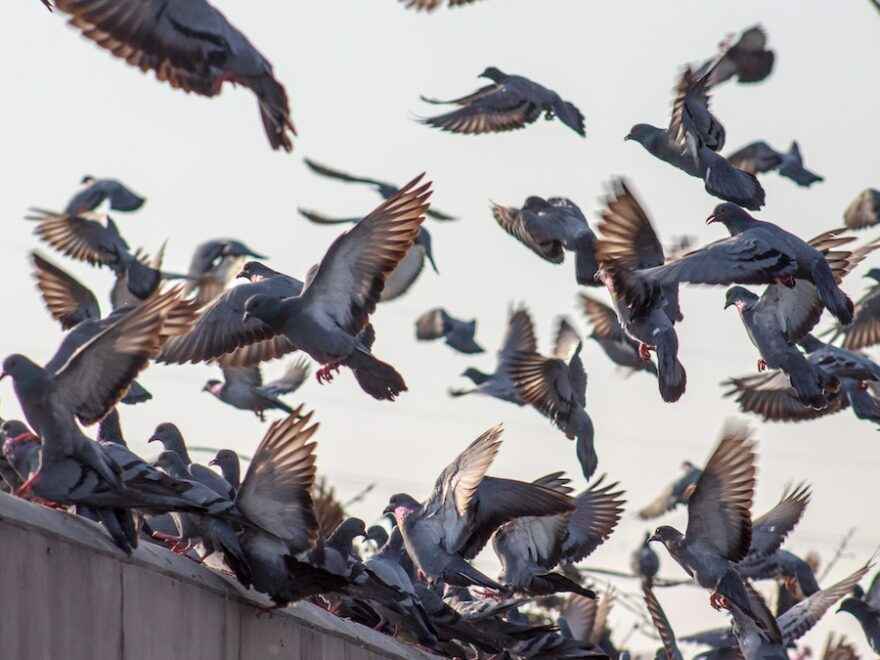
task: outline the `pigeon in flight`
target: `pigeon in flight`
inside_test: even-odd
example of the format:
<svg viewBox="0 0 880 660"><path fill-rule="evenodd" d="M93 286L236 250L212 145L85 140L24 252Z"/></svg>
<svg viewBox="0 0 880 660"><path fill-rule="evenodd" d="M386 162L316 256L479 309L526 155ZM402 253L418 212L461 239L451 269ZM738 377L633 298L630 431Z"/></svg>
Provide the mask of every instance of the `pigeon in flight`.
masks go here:
<svg viewBox="0 0 880 660"><path fill-rule="evenodd" d="M759 24L743 31L737 41L727 49L719 62L715 63L715 58L708 59L698 71L698 75L711 69L707 83L707 87L714 87L736 76L738 83L751 83L760 82L767 78L772 71L775 60L775 55L774 51L767 49L767 34Z"/></svg>
<svg viewBox="0 0 880 660"><path fill-rule="evenodd" d="M250 89L257 98L262 122L271 147L291 152L293 145L290 134L297 134L291 119L287 95L283 85L275 78L271 64L221 12L205 0L120 0L109 6L102 0L56 0L55 7L70 16L69 23L96 44L144 71L153 70L159 81L167 81L172 87L212 98L220 93L225 82L242 85Z"/></svg>
<svg viewBox="0 0 880 660"><path fill-rule="evenodd" d="M829 341L834 342L843 334L842 346L850 350L859 350L873 346L880 343L880 268L872 268L864 275L874 282L855 304L852 323L847 326L836 325L831 331L831 337Z"/></svg>
<svg viewBox="0 0 880 660"><path fill-rule="evenodd" d="M678 506L686 504L694 488L702 473L701 469L689 461L684 461L681 466L683 473L680 477L667 486L652 502L638 511L638 517L644 520L657 518L673 510Z"/></svg>
<svg viewBox="0 0 880 660"><path fill-rule="evenodd" d="M476 343L474 339L477 323L476 319L465 321L452 317L444 308L434 308L424 313L418 317L415 323L417 340L427 341L444 338L445 343L457 351L466 354L475 354L484 352L483 348Z"/></svg>
<svg viewBox="0 0 880 660"><path fill-rule="evenodd" d="M290 415L294 410L278 397L296 391L307 379L309 372L308 361L302 358L300 360L290 363L282 377L263 385L261 371L258 366L246 367L229 367L221 364L224 380L211 379L204 385L203 390L208 392L227 405L240 409L254 412L261 421L265 421L264 411L274 409L281 410Z"/></svg>
<svg viewBox="0 0 880 660"><path fill-rule="evenodd" d="M594 340L613 363L622 369L627 377L640 371L645 371L657 377L657 369L653 361L643 359L638 352L640 344L625 333L618 320L617 313L609 306L585 293L581 292L578 296L578 305L586 318L593 328L589 338Z"/></svg>
<svg viewBox="0 0 880 660"><path fill-rule="evenodd" d="M501 228L546 261L558 264L564 261L566 251L574 252L576 281L583 286L598 286L595 278L597 267L595 252L596 237L580 208L567 198L559 197L544 198L537 196L529 196L521 208L503 206L492 203L493 217Z"/></svg>
<svg viewBox="0 0 880 660"><path fill-rule="evenodd" d="M727 157L728 162L736 168L752 174L759 174L775 170L782 176L790 179L800 186L809 187L814 183L823 181L824 177L818 175L803 167L803 162L798 143L794 140L787 152L779 152L763 141L756 141L739 149Z"/></svg>
<svg viewBox="0 0 880 660"><path fill-rule="evenodd" d="M435 104L456 105L460 108L441 115L419 120L423 123L449 132L465 134L477 134L503 132L522 128L536 121L543 114L547 120L557 118L581 136L585 137L584 116L575 105L562 99L557 93L522 76L506 74L495 67L487 67L479 77L490 79L491 83L466 96L448 101L421 97L424 102Z"/></svg>
<svg viewBox="0 0 880 660"><path fill-rule="evenodd" d="M841 602L838 612L846 612L855 617L861 626L870 647L875 653L880 653L880 572L873 577L867 592L856 584L863 576L859 576L849 590L853 593Z"/></svg>
<svg viewBox="0 0 880 660"><path fill-rule="evenodd" d="M187 275L187 281L184 291L185 296L196 292L195 301L200 306L207 305L216 299L239 273L248 258L263 260L268 259L265 255L259 254L242 242L235 239L224 238L207 241L196 247L192 257Z"/></svg>
<svg viewBox="0 0 880 660"><path fill-rule="evenodd" d="M419 176L348 231L339 236L310 275L301 295L285 298L258 293L246 301L243 321L254 318L263 322L272 335L285 335L289 342L323 365L316 375L320 383L332 380L332 372L344 365L350 367L363 390L378 400L394 400L406 387L402 377L392 366L379 360L358 340L357 335L366 327L379 299L387 277L413 245L427 209L431 183L420 184L423 176Z"/></svg>
<svg viewBox="0 0 880 660"><path fill-rule="evenodd" d="M65 208L64 213L73 216L90 211L95 211L105 200L109 200L109 205L112 210L117 211L129 212L138 210L146 200L132 191L119 181L114 179L98 179L90 175L86 175L81 180L82 188L70 200Z"/></svg>
<svg viewBox="0 0 880 660"><path fill-rule="evenodd" d="M844 223L847 228L855 230L867 228L880 224L880 191L868 188L862 191L848 206L844 213Z"/></svg>
<svg viewBox="0 0 880 660"><path fill-rule="evenodd" d="M509 364L512 357L519 352L531 353L538 350L532 320L527 309L521 306L510 310L507 328L501 350L498 353L497 365L494 373L487 374L471 366L461 375L473 381L474 387L468 390L450 389L449 394L454 397L477 393L485 395L522 406L526 403L519 395L509 372Z"/></svg>

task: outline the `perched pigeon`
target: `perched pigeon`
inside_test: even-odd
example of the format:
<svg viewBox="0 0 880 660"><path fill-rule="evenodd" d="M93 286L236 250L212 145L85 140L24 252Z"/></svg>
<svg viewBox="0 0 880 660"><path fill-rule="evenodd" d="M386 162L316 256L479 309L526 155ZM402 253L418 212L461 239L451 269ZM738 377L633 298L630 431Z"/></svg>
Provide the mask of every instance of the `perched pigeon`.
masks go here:
<svg viewBox="0 0 880 660"><path fill-rule="evenodd" d="M707 83L707 87L714 87L736 76L739 83L751 83L760 82L767 78L772 71L775 59L775 52L766 48L767 38L766 32L759 24L743 31L737 41L727 49L719 62L715 63L715 58L709 59L698 72L699 74L711 69Z"/></svg>
<svg viewBox="0 0 880 660"><path fill-rule="evenodd" d="M37 223L34 233L54 249L76 260L86 262L94 266L109 266L119 277L126 276L129 290L137 299L144 300L155 292L161 281L161 273L140 261L130 250L111 217L91 212L76 215L62 214L34 208L26 219Z"/></svg>
<svg viewBox="0 0 880 660"><path fill-rule="evenodd" d="M217 452L215 457L209 463L209 465L215 465L220 468L222 476L230 485L235 492L240 486L240 474L241 470L239 457L237 453L228 449L222 449Z"/></svg>
<svg viewBox="0 0 880 660"><path fill-rule="evenodd" d="M763 141L755 141L727 156L727 160L735 167L751 174L759 174L775 170L782 176L790 179L802 187L808 187L814 183L823 181L824 178L804 168L798 143L793 141L788 152L779 152Z"/></svg>
<svg viewBox="0 0 880 660"><path fill-rule="evenodd" d="M246 367L230 367L221 365L224 381L213 379L207 381L203 388L221 401L235 408L254 412L261 421L265 421L264 411L274 409L282 410L288 414L293 412L292 408L280 400L280 396L294 392L305 382L309 373L308 361L303 359L290 363L282 377L263 385L261 371L258 366Z"/></svg>
<svg viewBox="0 0 880 660"><path fill-rule="evenodd" d="M221 92L224 82L243 85L251 90L257 98L263 126L272 148L292 151L293 145L289 132L296 135L291 119L287 95L283 86L274 76L272 65L249 41L242 33L229 23L223 14L205 0L121 0L106 8L102 0L56 0L55 5L61 11L70 15L70 24L98 45L144 71L153 70L158 80L168 82L172 87L212 98Z"/></svg>
<svg viewBox="0 0 880 660"><path fill-rule="evenodd" d="M284 298L262 294L254 295L246 301L243 322L254 317L263 322L272 335L285 335L289 342L324 366L316 373L319 382L329 382L333 377L332 373L344 365L352 369L361 388L375 399L394 400L406 387L404 380L392 366L377 359L356 337L366 327L379 299L387 277L413 245L427 209L431 183L419 184L423 176L419 176L348 231L339 236L330 247L299 296Z"/></svg>
<svg viewBox="0 0 880 660"><path fill-rule="evenodd" d="M204 306L214 301L240 272L248 257L256 259L267 259L267 257L256 252L240 241L233 239L214 239L203 243L196 247L191 260L187 275L188 281L184 290L185 295L195 292L195 300L199 306Z"/></svg>
<svg viewBox="0 0 880 660"><path fill-rule="evenodd" d="M664 611L652 589L650 582L643 582L642 588L644 601L654 626L661 640L667 660L683 660L683 656L677 645L674 631Z"/></svg>
<svg viewBox="0 0 880 660"><path fill-rule="evenodd" d="M776 622L767 608L754 607L747 594L745 582L734 566L746 556L750 547L751 533L750 511L753 498L756 472L754 446L750 431L743 426L728 421L723 430L720 442L710 457L688 501L688 526L684 535L670 526L659 526L650 539L661 542L680 565L702 588L714 590L710 601L715 608L731 603L757 622L763 631L776 631Z"/></svg>
<svg viewBox="0 0 880 660"><path fill-rule="evenodd" d="M718 153L725 145L725 132L722 125L709 109L709 82L713 73L724 60L724 54L714 60L713 64L695 73L689 66L685 68L677 83L669 126L665 129L642 123L633 126L625 138L639 143L651 154L690 175L703 180L706 193L753 210L760 209L764 204L765 193L755 175L737 168Z"/></svg>
<svg viewBox="0 0 880 660"><path fill-rule="evenodd" d="M496 67L487 67L480 76L493 82L468 95L447 101L421 97L426 103L459 105L460 109L437 116L420 120L426 124L450 132L466 134L477 134L508 131L522 128L536 121L543 113L546 119L557 118L581 136L585 136L584 117L575 105L563 99L555 92L522 76L505 74Z"/></svg>
<svg viewBox="0 0 880 660"><path fill-rule="evenodd" d="M510 402L522 406L525 402L519 395L509 373L509 361L517 352L536 352L537 346L532 320L526 307L521 306L510 310L505 338L498 356L496 371L491 374L486 374L473 367L469 368L461 375L470 379L475 387L468 390L450 389L449 394L454 397L477 393Z"/></svg>
<svg viewBox="0 0 880 660"><path fill-rule="evenodd" d="M155 430L148 440L148 443L159 442L165 451L173 452L180 457L181 463L189 478L209 488L217 494L232 500L234 496L233 484L206 466L192 462L189 452L182 434L175 424L168 422L163 422L156 426Z"/></svg>
<svg viewBox="0 0 880 660"><path fill-rule="evenodd" d="M579 338L566 320L562 318L561 326L575 336L576 346L569 358L567 351L556 349L554 357L545 357L536 352L518 352L513 354L508 362L508 371L520 398L532 406L560 429L567 438L577 440L577 453L585 479L589 480L599 464L594 445L594 424L585 409L587 378L580 355L582 345ZM564 333L558 333L558 337L563 337Z"/></svg>
<svg viewBox="0 0 880 660"><path fill-rule="evenodd" d="M360 183L373 187L380 196L386 200L391 198L399 192L400 188L394 184L366 177L355 176L316 162L308 158L304 158L305 164L314 172L319 175L351 183ZM445 213L432 206L426 212L427 217L440 221L453 221L458 219L454 216ZM309 219L319 223L333 222L332 220L312 213L316 217L303 213ZM339 222L351 221L356 223L360 218L340 219Z"/></svg>
<svg viewBox="0 0 880 660"><path fill-rule="evenodd" d="M563 263L566 250L575 254L575 273L577 283L586 286L597 286L595 278L597 267L595 248L596 237L580 208L567 198L559 197L544 198L537 196L529 196L521 208L503 206L492 203L493 216L500 227L543 259L552 263Z"/></svg>
<svg viewBox="0 0 880 660"><path fill-rule="evenodd" d="M880 191L868 188L864 190L849 204L844 213L844 223L847 228L855 230L862 229L877 225L880 221Z"/></svg>
<svg viewBox="0 0 880 660"><path fill-rule="evenodd" d="M594 340L613 363L624 370L626 377L642 370L657 376L657 368L650 359L646 360L639 355L639 342L633 339L625 333L618 320L617 314L613 309L602 302L584 293L578 293L578 304L584 315L593 328L589 338Z"/></svg>
<svg viewBox="0 0 880 660"><path fill-rule="evenodd" d="M119 181L112 179L100 179L87 175L82 180L83 188L72 197L65 208L65 214L74 216L84 212L96 210L105 200L109 200L110 208L115 211L129 212L138 210L145 202L144 198L136 194Z"/></svg>
<svg viewBox="0 0 880 660"><path fill-rule="evenodd" d="M521 517L504 524L495 533L492 539L493 548L501 564L500 581L517 593L540 595L568 592L595 599L595 593L553 569L561 562L576 563L584 559L609 537L617 525L623 510L623 491L617 489L618 483L602 484L604 476L596 480L590 487L575 498L574 512L542 517ZM572 490L559 472L537 480L533 483L567 495Z"/></svg>
<svg viewBox="0 0 880 660"><path fill-rule="evenodd" d="M874 282L857 302L854 307L852 323L846 326L837 325L831 332L832 336L829 341L833 342L843 335L843 347L852 350L860 350L880 343L880 268L872 268L864 275Z"/></svg>
<svg viewBox="0 0 880 660"><path fill-rule="evenodd" d="M680 505L687 504L694 487L702 474L702 470L689 461L684 461L681 466L683 474L663 490L657 498L638 512L638 517L645 520L656 518L669 512Z"/></svg>
<svg viewBox="0 0 880 660"><path fill-rule="evenodd" d="M513 480L485 476L500 446L502 427L496 426L482 434L443 471L436 481L433 492L423 504L406 494L394 494L385 510L385 514L393 514L404 539L408 554L430 581L462 586L476 585L501 591L505 588L475 569L466 561L475 557L488 541L494 531L506 522L525 516L550 516L575 510L575 505L570 497L552 488Z"/></svg>
<svg viewBox="0 0 880 660"><path fill-rule="evenodd" d="M857 577L856 582L845 591L852 591L852 595L843 600L837 612L847 612L856 618L861 626L867 641L874 653L880 653L880 572L873 577L867 592L856 585L862 576Z"/></svg>
<svg viewBox="0 0 880 660"><path fill-rule="evenodd" d="M419 316L415 322L416 330L416 336L418 340L426 341L444 338L445 343L457 351L466 354L483 353L484 349L475 342L474 338L477 323L475 318L469 321L460 320L452 316L442 308L433 308Z"/></svg>
<svg viewBox="0 0 880 660"><path fill-rule="evenodd" d="M646 533L643 541L637 549L632 553L631 557L630 566L633 574L641 578L643 584L648 588L652 587L654 578L657 574L660 566L659 557L650 546L651 533Z"/></svg>

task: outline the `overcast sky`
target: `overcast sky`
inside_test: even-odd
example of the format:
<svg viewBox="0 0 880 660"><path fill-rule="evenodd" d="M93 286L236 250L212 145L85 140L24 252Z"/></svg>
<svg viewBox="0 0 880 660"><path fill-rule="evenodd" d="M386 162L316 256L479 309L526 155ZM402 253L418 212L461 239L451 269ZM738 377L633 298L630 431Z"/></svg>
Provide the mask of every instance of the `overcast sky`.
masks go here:
<svg viewBox="0 0 880 660"><path fill-rule="evenodd" d="M346 498L373 481L377 488L354 512L372 523L391 494L404 489L421 498L447 462L487 427L504 421L506 439L491 473L528 480L564 468L582 485L573 445L534 411L476 397L451 400L445 392L467 365L491 371L511 301L524 301L533 313L541 349L547 352L557 314L570 314L582 333L589 330L576 310L573 264L548 265L498 229L489 212L489 200L519 205L529 194L570 196L594 223L599 197L611 175L627 175L665 238L694 233L702 242L723 236L723 227L702 224L717 200L706 195L702 183L660 162L623 136L637 121L665 125L672 87L682 64L710 56L723 35L761 22L778 57L773 75L757 86L728 83L713 95L713 108L725 125L730 149L760 138L781 150L797 138L808 166L827 178L807 191L772 173L762 178L768 204L759 215L807 238L841 224L843 209L860 190L877 185L878 92L871 64L880 60L880 15L865 1L827 2L593 2L490 0L425 16L407 11L396 1L215 2L272 62L290 97L298 137L292 156L270 151L250 92L228 87L219 98L205 99L173 90L101 51L33 0L8 3L4 41L5 83L2 142L4 240L0 243L0 303L4 312L0 353L22 352L42 363L50 358L62 335L43 307L29 274L28 252L39 244L22 218L30 205L61 209L84 174L118 177L149 198L141 212L116 218L129 243L154 252L167 237L167 268L183 270L196 243L217 237L236 236L270 257L271 267L300 276L321 257L337 230L309 225L295 213L298 204L339 215L367 214L379 201L373 191L317 178L301 164L303 155L352 172L402 183L424 170L435 183L435 203L462 220L444 225L429 220L440 276L427 270L406 297L378 308L376 354L397 366L411 388L395 404L372 401L347 372L325 387L311 380L292 399L305 401L320 421L318 464ZM734 310L723 311L723 288L684 290L680 357L688 372L688 391L677 404L665 404L649 376L621 377L591 341L585 347L588 410L594 419L600 470L625 486L631 506L616 533L585 564L622 569L647 528L633 513L675 477L682 460L705 461L725 417L737 414L733 402L721 398L720 380L753 371L757 357ZM756 426L760 459L755 514L776 502L787 482L808 480L816 496L787 546L798 554L816 549L827 562L845 531L856 526L856 536L824 586L861 566L879 542L875 501L880 445L876 429L846 413L808 424ZM586 140L556 122L541 122L509 135L471 137L439 133L412 120L431 111L417 96L459 97L483 83L474 77L489 65L530 76L578 105L586 118ZM133 448L151 456L145 441L159 421L177 422L190 443L253 451L265 429L252 415L222 405L200 389L215 370L204 366L151 367L140 380L156 397L148 404L121 410L124 429ZM413 320L437 304L464 318L478 317L478 339L489 351L473 359L438 344L414 342ZM685 587L659 594L680 635L726 620L707 606L708 593ZM49 257L88 283L105 303L111 275L53 254ZM868 651L854 618L832 614L806 639L820 647L829 629L844 631ZM10 384L0 388L0 415L20 415ZM611 615L618 640L627 635L632 617L620 607ZM853 298L863 290L862 267L844 285ZM663 551L661 575L684 575ZM655 643L636 633L629 644L644 651ZM494 559L484 554L479 566L494 573ZM662 522L685 526L681 510ZM284 367L273 362L264 369L270 378ZM633 581L618 583L624 591L637 592Z"/></svg>

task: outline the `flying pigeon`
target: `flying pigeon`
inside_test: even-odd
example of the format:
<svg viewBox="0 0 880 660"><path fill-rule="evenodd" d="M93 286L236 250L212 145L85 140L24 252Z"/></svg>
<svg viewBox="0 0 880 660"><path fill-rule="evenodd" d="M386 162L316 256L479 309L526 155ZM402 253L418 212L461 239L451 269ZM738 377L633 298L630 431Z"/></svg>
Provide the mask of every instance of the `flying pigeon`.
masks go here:
<svg viewBox="0 0 880 660"><path fill-rule="evenodd" d="M841 602L838 612L846 612L855 617L861 626L870 647L875 653L880 653L880 572L873 577L867 592L856 584L862 578L861 574L850 587L843 592L851 591L853 593Z"/></svg>
<svg viewBox="0 0 880 660"><path fill-rule="evenodd" d="M456 105L460 108L438 116L420 120L421 122L448 132L467 134L477 134L508 131L522 128L536 121L543 114L547 120L557 118L581 136L585 137L584 117L575 105L562 99L557 93L522 76L505 74L496 67L487 67L479 77L490 79L492 83L463 97L446 101L421 96L424 103Z"/></svg>
<svg viewBox="0 0 880 660"><path fill-rule="evenodd" d="M684 461L681 465L683 474L665 488L655 500L637 512L639 517L644 520L656 518L675 509L679 505L687 504L689 498L702 473L701 469L689 461Z"/></svg>
<svg viewBox="0 0 880 660"><path fill-rule="evenodd" d="M558 264L564 262L566 250L575 254L575 271L577 283L586 286L597 286L595 278L597 267L595 248L596 237L580 208L567 198L559 197L544 198L537 196L529 196L521 208L503 206L492 203L493 216L501 228L546 261Z"/></svg>
<svg viewBox="0 0 880 660"><path fill-rule="evenodd" d="M871 268L864 276L874 281L854 306L852 323L846 326L836 325L831 331L831 342L835 341L843 334L842 347L852 350L860 350L880 343L880 268Z"/></svg>
<svg viewBox="0 0 880 660"><path fill-rule="evenodd" d="M868 188L864 190L849 204L844 213L844 224L849 229L858 230L877 225L880 221L880 191Z"/></svg>
<svg viewBox="0 0 880 660"><path fill-rule="evenodd" d="M138 210L145 202L144 198L136 194L116 179L99 179L88 175L83 177L81 183L83 187L70 200L65 208L64 213L73 216L86 212L96 210L105 200L109 200L110 208L115 211L129 212Z"/></svg>
<svg viewBox="0 0 880 660"><path fill-rule="evenodd" d="M379 299L387 277L413 245L427 209L431 183L420 184L421 175L404 187L398 194L382 204L353 228L339 236L330 247L299 296L284 298L262 294L254 295L246 301L243 321L254 318L264 323L270 335L285 335L289 342L323 365L316 375L319 382L329 382L336 371L344 365L352 369L361 388L377 400L393 400L407 388L400 374L390 365L379 360L357 339L357 335L366 327Z"/></svg>
<svg viewBox="0 0 880 660"><path fill-rule="evenodd" d="M494 531L506 522L525 516L543 516L554 515L574 510L575 505L570 497L549 487L512 480L485 476L500 446L502 429L500 425L485 431L441 473L436 482L432 493L423 504L406 494L397 494L391 497L384 513L393 515L402 534L408 554L431 582L441 581L451 585L466 586L475 585L504 592L504 587L475 569L466 561L474 558L488 541Z"/></svg>
<svg viewBox="0 0 880 660"><path fill-rule="evenodd" d="M498 353L497 365L494 373L487 374L471 366L461 375L470 379L475 387L468 390L450 389L449 394L454 397L477 393L485 395L522 406L525 402L519 395L509 373L509 361L517 352L536 352L537 346L532 321L528 311L524 306L510 309L507 328L501 349Z"/></svg>
<svg viewBox="0 0 880 660"><path fill-rule="evenodd" d="M804 168L799 146L796 140L792 142L788 152L779 152L763 141L756 141L745 146L726 157L728 162L735 167L747 173L758 174L775 170L782 176L790 179L800 186L808 187L814 183L823 181L824 177L818 175Z"/></svg>
<svg viewBox="0 0 880 660"><path fill-rule="evenodd" d="M184 294L189 295L195 292L196 305L203 306L212 302L222 293L233 279L238 276L248 257L263 260L269 258L256 252L241 241L225 238L207 241L196 247L189 266Z"/></svg>
<svg viewBox="0 0 880 660"><path fill-rule="evenodd" d="M737 41L727 49L719 62L715 63L715 58L708 59L697 73L699 75L710 69L707 87L714 87L736 76L739 83L751 83L760 82L767 78L772 71L775 59L775 52L766 48L767 36L764 30L759 24L743 31Z"/></svg>
<svg viewBox="0 0 880 660"><path fill-rule="evenodd" d="M769 511L751 522L751 540L748 552L744 558L737 563L738 572L744 577L756 580L772 576L776 570L776 554L789 534L799 522L810 500L811 494L809 486L800 484L792 489L786 488L780 501Z"/></svg>
<svg viewBox="0 0 880 660"><path fill-rule="evenodd" d="M261 421L265 421L264 411L276 408L292 415L293 410L278 397L296 391L307 379L309 372L308 361L302 358L297 361L290 363L282 377L263 385L261 372L259 366L245 367L230 367L221 365L223 380L210 379L202 388L224 403L236 408L254 412Z"/></svg>
<svg viewBox="0 0 880 660"><path fill-rule="evenodd" d="M159 5L155 0L121 0L108 7L102 0L55 0L56 8L71 16L69 23L96 44L144 71L153 70L158 80L168 82L172 87L210 98L220 93L225 82L242 85L250 89L257 98L262 122L271 147L291 152L293 145L290 134L297 134L291 119L287 95L283 85L275 78L272 65L222 13L205 0L167 0Z"/></svg>
<svg viewBox="0 0 880 660"><path fill-rule="evenodd" d="M654 626L661 640L667 660L683 660L683 656L677 644L674 631L649 582L643 582L642 587L644 601Z"/></svg>
<svg viewBox="0 0 880 660"><path fill-rule="evenodd" d="M589 338L594 340L613 363L624 370L627 377L640 371L645 371L657 377L657 368L650 359L646 360L639 355L639 343L626 334L618 321L617 313L609 306L585 293L581 292L578 296L577 302L584 315L593 328Z"/></svg>
<svg viewBox="0 0 880 660"><path fill-rule="evenodd" d="M475 342L474 338L477 323L475 318L469 321L463 321L452 316L442 308L433 308L420 315L415 322L417 340L427 341L444 338L445 343L457 351L466 354L483 353L484 349Z"/></svg>
<svg viewBox="0 0 880 660"><path fill-rule="evenodd" d="M643 541L635 551L631 555L630 567L634 575L640 577L643 584L648 588L652 587L654 578L658 573L660 564L659 557L650 545L651 533L646 533Z"/></svg>

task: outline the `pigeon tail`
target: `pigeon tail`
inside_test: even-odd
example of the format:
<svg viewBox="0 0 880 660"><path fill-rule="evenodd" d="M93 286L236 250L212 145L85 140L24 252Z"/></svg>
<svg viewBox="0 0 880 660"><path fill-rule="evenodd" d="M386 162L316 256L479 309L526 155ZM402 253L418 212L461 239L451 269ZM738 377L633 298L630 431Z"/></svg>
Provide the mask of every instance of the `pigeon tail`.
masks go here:
<svg viewBox="0 0 880 660"><path fill-rule="evenodd" d="M247 83L258 97L261 118L266 135L273 150L283 149L287 152L292 152L293 144L288 131L296 136L296 130L290 118L288 97L283 86L271 76L266 75Z"/></svg>
<svg viewBox="0 0 880 660"><path fill-rule="evenodd" d="M84 510L88 517L94 519L102 524L116 545L129 556L137 546L138 538L132 513L123 509L88 508ZM77 513L81 513L78 506Z"/></svg>
<svg viewBox="0 0 880 660"><path fill-rule="evenodd" d="M709 194L734 203L750 210L758 210L765 204L765 193L759 181L754 175L734 167L725 158L703 146L700 151L700 158L705 167L704 174L705 189Z"/></svg>
<svg viewBox="0 0 880 660"><path fill-rule="evenodd" d="M819 296L823 304L838 321L845 326L852 322L854 306L851 300L839 287L835 281L830 267L824 258L814 264L811 275Z"/></svg>
<svg viewBox="0 0 880 660"><path fill-rule="evenodd" d="M793 352L782 361L781 369L787 374L800 402L817 410L821 410L828 405L823 386L826 379L821 371L808 362L799 352Z"/></svg>
<svg viewBox="0 0 880 660"><path fill-rule="evenodd" d="M686 389L687 378L685 369L678 359L677 355L678 349L678 340L674 329L669 328L661 331L655 335L658 367L658 384L662 399L669 403L678 401Z"/></svg>
<svg viewBox="0 0 880 660"><path fill-rule="evenodd" d="M456 586L466 587L477 586L505 593L508 591L506 587L490 578L470 565L467 561L457 556L451 556L449 563L443 572L442 579L443 581Z"/></svg>
<svg viewBox="0 0 880 660"><path fill-rule="evenodd" d="M161 273L157 270L146 265L139 261L135 258L131 258L127 266L127 275L128 279L127 284L130 293L141 300L145 300L157 290L161 282Z"/></svg>
<svg viewBox="0 0 880 660"><path fill-rule="evenodd" d="M352 369L357 380L362 389L376 399L393 401L402 391L406 391L407 387L401 375L390 365L379 360L369 353L357 348L347 359L344 364Z"/></svg>
<svg viewBox="0 0 880 660"><path fill-rule="evenodd" d="M596 595L594 591L583 587L572 580L559 573L553 572L546 573L534 576L530 585L530 591L534 593L538 593L542 595L550 595L556 593L574 593L590 599L595 599Z"/></svg>

